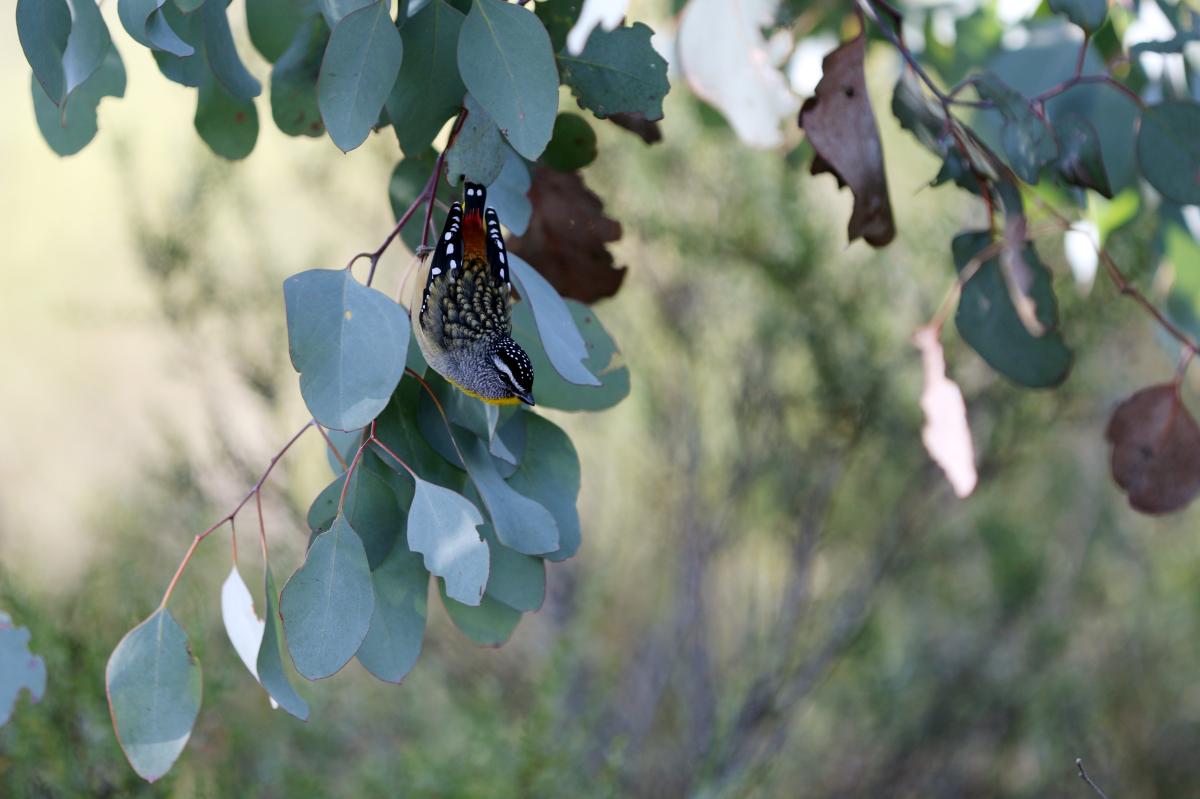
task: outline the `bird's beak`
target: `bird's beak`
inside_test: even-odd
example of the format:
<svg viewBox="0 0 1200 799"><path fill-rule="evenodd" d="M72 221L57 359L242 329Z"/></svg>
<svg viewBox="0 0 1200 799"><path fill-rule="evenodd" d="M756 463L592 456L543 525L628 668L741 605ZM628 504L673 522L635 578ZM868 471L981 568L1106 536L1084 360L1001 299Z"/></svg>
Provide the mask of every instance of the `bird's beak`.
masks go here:
<svg viewBox="0 0 1200 799"><path fill-rule="evenodd" d="M524 403L530 406L534 406L535 404L534 398L531 391L527 393L517 393L516 395L519 400Z"/></svg>

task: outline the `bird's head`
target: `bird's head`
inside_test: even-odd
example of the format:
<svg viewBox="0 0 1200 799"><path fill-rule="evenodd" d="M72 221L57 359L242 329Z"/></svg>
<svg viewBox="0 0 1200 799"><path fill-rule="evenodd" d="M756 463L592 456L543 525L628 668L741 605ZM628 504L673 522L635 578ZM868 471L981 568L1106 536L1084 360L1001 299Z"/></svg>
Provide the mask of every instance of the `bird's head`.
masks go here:
<svg viewBox="0 0 1200 799"><path fill-rule="evenodd" d="M531 406L535 404L532 390L534 378L533 367L527 354L511 336L505 335L495 339L489 354L490 365L511 397Z"/></svg>

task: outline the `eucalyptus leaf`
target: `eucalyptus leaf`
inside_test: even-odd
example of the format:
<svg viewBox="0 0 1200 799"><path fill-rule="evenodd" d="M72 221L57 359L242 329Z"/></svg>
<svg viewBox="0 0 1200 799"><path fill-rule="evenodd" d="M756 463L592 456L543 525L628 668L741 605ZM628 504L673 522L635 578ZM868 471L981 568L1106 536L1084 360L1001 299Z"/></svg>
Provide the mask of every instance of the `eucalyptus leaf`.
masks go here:
<svg viewBox="0 0 1200 799"><path fill-rule="evenodd" d="M1064 14L1075 24L1090 32L1094 32L1102 26L1108 14L1108 0L1049 0L1049 7L1054 12Z"/></svg>
<svg viewBox="0 0 1200 799"><path fill-rule="evenodd" d="M395 547L380 567L373 572L372 579L375 595L375 605L368 634L356 655L364 667L379 679L395 683L401 682L419 659L426 622L429 574L424 567L422 558L401 544Z"/></svg>
<svg viewBox="0 0 1200 799"><path fill-rule="evenodd" d="M509 259L512 275L521 295L530 305L541 343L556 372L569 382L579 385L598 386L602 384L582 363L589 355L587 346L565 302L542 276L519 256L509 253Z"/></svg>
<svg viewBox="0 0 1200 799"><path fill-rule="evenodd" d="M478 510L463 495L416 477L415 482L415 495L409 511L407 530L410 551L424 555L424 565L429 572L444 579L449 595L468 605L477 605L481 601L489 574L489 550L476 528L484 522Z"/></svg>
<svg viewBox="0 0 1200 799"><path fill-rule="evenodd" d="M310 547L303 565L287 582L280 597L280 614L283 620L288 649L298 672L310 680L325 678L337 672L354 656L367 634L374 607L374 597L368 560L359 536L343 516L339 516L329 530L319 535Z"/></svg>
<svg viewBox="0 0 1200 799"><path fill-rule="evenodd" d="M253 102L230 94L222 83L211 77L202 82L199 88L194 124L197 132L214 153L229 160L239 160L245 158L253 151L259 131L259 123L257 110Z"/></svg>
<svg viewBox="0 0 1200 799"><path fill-rule="evenodd" d="M317 89L320 67L331 34L322 16L314 14L300 25L288 47L276 61L271 73L271 109L275 123L281 132L293 136L303 135L317 137L326 132L318 102Z"/></svg>
<svg viewBox="0 0 1200 799"><path fill-rule="evenodd" d="M662 102L670 87L667 77L667 63L651 45L652 30L640 21L630 27L619 27L610 31L597 29L591 33L582 51L576 56L569 51L559 52L558 59L563 83L571 88L581 107L591 110L600 119L615 113L639 113L649 121L663 118Z"/></svg>
<svg viewBox="0 0 1200 799"><path fill-rule="evenodd" d="M1200 105L1192 101L1171 100L1146 108L1140 120L1136 145L1138 161L1142 173L1154 188L1166 197L1182 204L1200 204L1200 138L1195 134L1200 128Z"/></svg>
<svg viewBox="0 0 1200 799"><path fill-rule="evenodd" d="M556 551L560 548L560 538L557 523L548 510L537 502L519 493L501 477L485 442L478 438L468 436L458 442L471 479L486 506L497 537L504 545L524 554L538 555Z"/></svg>
<svg viewBox="0 0 1200 799"><path fill-rule="evenodd" d="M496 181L503 169L507 147L496 124L472 95L467 95L464 105L467 116L454 142L446 152L446 177L452 185L456 185L462 180L488 185Z"/></svg>
<svg viewBox="0 0 1200 799"><path fill-rule="evenodd" d="M486 646L498 647L508 640L521 618L522 613L488 596L484 596L478 606L470 606L459 602L449 596L443 581L438 581L443 604L456 627L475 643Z"/></svg>
<svg viewBox="0 0 1200 799"><path fill-rule="evenodd" d="M550 139L558 104L558 72L546 29L532 12L518 5L498 0L474 0L459 35L457 59L463 83L519 154L530 160L537 159Z"/></svg>
<svg viewBox="0 0 1200 799"><path fill-rule="evenodd" d="M464 15L443 0L433 0L405 22L401 30L405 57L386 103L386 110L405 155L416 155L428 148L447 120L456 114L462 103L466 90L458 71L457 44Z"/></svg>
<svg viewBox="0 0 1200 799"><path fill-rule="evenodd" d="M46 685L46 668L44 659L31 653L28 647L31 636L29 629L14 627L8 614L0 612L0 728L8 722L20 692L27 691L32 702L39 702L43 695Z"/></svg>
<svg viewBox="0 0 1200 799"><path fill-rule="evenodd" d="M504 161L500 173L488 187L488 204L495 209L501 223L514 235L523 235L528 228L532 212L532 207L528 195L531 184L531 178L524 160L509 147L505 146Z"/></svg>
<svg viewBox="0 0 1200 799"><path fill-rule="evenodd" d="M401 67L403 48L401 37L390 18L388 2L374 2L341 18L333 29L320 71L318 97L322 117L332 139L341 150L347 152L361 145L377 122Z"/></svg>
<svg viewBox="0 0 1200 799"><path fill-rule="evenodd" d="M106 688L111 715L120 745L134 770L144 779L153 783L168 771L186 745L200 708L202 688L201 667L191 650L185 633L166 608L161 608L123 637L110 657L106 669Z"/></svg>
<svg viewBox="0 0 1200 799"><path fill-rule="evenodd" d="M70 8L64 0L17 0L16 11L17 32L23 51L37 81L52 104L57 106L65 92L65 80L63 59L72 25Z"/></svg>
<svg viewBox="0 0 1200 799"><path fill-rule="evenodd" d="M60 107L69 102L72 97L101 67L113 46L106 24L94 0L67 0L71 13L72 22L63 56L64 92L62 98L53 98Z"/></svg>
<svg viewBox="0 0 1200 799"><path fill-rule="evenodd" d="M526 444L524 453L515 471L507 480L508 484L519 493L537 502L553 515L558 529L560 542L559 548L544 555L548 560L561 561L573 556L580 546L581 529L577 500L581 484L581 474L579 458L569 436L551 421L535 414L524 414Z"/></svg>
<svg viewBox="0 0 1200 799"><path fill-rule="evenodd" d="M314 0L246 0L245 5L248 32L253 45L268 62L275 63L280 59L295 39L301 28L318 15Z"/></svg>
<svg viewBox="0 0 1200 799"><path fill-rule="evenodd" d="M302 721L307 721L310 712L308 704L296 691L285 671L283 659L283 647L278 609L278 592L269 563L264 567L265 603L264 632L256 663L258 679L274 703L286 712Z"/></svg>
<svg viewBox="0 0 1200 799"><path fill-rule="evenodd" d="M101 66L75 93L69 106L64 109L55 105L36 78L32 79L32 91L35 116L40 131L47 144L60 156L72 155L85 147L95 136L98 130L97 111L101 99L106 96L123 97L126 85L126 72L116 48L110 47Z"/></svg>
<svg viewBox="0 0 1200 799"><path fill-rule="evenodd" d="M167 52L180 57L187 57L193 55L195 50L191 44L183 40L177 32L172 28L169 20L162 11L162 7L167 4L168 0L118 0L118 14L124 27L134 40L146 47Z"/></svg>
<svg viewBox="0 0 1200 799"><path fill-rule="evenodd" d="M253 77L242 62L235 45L229 24L224 0L208 0L200 11L202 15L204 55L215 78L231 96L243 100L249 100L261 94L261 83Z"/></svg>
<svg viewBox="0 0 1200 799"><path fill-rule="evenodd" d="M541 609L545 596L545 561L541 558L520 553L499 543L490 525L485 525L480 529L490 548L491 556L491 570L484 598L491 598L521 612L533 612Z"/></svg>
<svg viewBox="0 0 1200 799"><path fill-rule="evenodd" d="M316 421L329 429L352 430L364 427L383 410L403 373L409 338L409 319L399 306L382 293L359 284L347 270L326 270L314 269L289 277L284 284L290 358L300 376L301 393Z"/></svg>

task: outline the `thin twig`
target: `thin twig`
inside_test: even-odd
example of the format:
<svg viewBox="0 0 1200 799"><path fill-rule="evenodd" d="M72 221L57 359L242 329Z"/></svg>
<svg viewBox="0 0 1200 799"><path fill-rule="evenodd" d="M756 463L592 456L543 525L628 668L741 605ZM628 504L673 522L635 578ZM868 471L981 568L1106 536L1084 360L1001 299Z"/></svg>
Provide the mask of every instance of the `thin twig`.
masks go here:
<svg viewBox="0 0 1200 799"><path fill-rule="evenodd" d="M1103 799L1108 799L1107 795L1091 780L1084 768L1083 763L1081 758L1076 758L1075 762L1078 772L1079 777L1099 796Z"/></svg>
<svg viewBox="0 0 1200 799"><path fill-rule="evenodd" d="M283 446L270 460L268 465L256 483L230 512L201 533L195 536L190 545L169 584L160 603L160 609L165 609L178 582L190 561L198 545L214 531L228 522L232 523L234 518L250 499L257 496L277 463L299 438L316 422L310 418Z"/></svg>
<svg viewBox="0 0 1200 799"><path fill-rule="evenodd" d="M333 442L324 428L319 424L315 425L326 443L328 448L344 471L348 468L347 462Z"/></svg>

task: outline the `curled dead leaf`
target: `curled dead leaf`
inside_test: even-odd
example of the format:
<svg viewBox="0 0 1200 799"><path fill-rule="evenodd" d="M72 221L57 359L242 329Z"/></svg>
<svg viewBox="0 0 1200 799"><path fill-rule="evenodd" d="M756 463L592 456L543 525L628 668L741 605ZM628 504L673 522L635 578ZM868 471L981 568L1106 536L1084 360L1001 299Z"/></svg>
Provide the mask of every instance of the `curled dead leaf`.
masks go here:
<svg viewBox="0 0 1200 799"><path fill-rule="evenodd" d="M816 88L816 95L804 102L798 121L816 152L811 168L812 174L831 172L842 186L849 186L854 195L854 207L847 232L851 241L861 236L874 247L886 246L895 236L895 227L888 194L882 148L864 77L865 37L861 35L833 50L823 59L823 76Z"/></svg>
<svg viewBox="0 0 1200 799"><path fill-rule="evenodd" d="M531 170L532 183L528 193L533 209L528 228L523 236L509 238L508 247L538 270L562 296L589 304L615 294L624 280L626 267L617 268L606 244L619 240L622 232L620 223L604 215L603 204L599 197L588 189L578 172L561 172L536 164Z"/></svg>
<svg viewBox="0 0 1200 799"><path fill-rule="evenodd" d="M1161 384L1140 390L1122 402L1112 414L1105 436L1112 446L1111 468L1114 481L1127 493L1130 505L1135 509L1148 514L1165 514L1184 508L1200 491L1200 428L1183 403L1178 388L1172 384Z"/></svg>
<svg viewBox="0 0 1200 799"><path fill-rule="evenodd" d="M647 120L643 114L635 112L616 112L608 115L607 119L613 123L637 135L647 144L653 144L662 140L663 136L658 121Z"/></svg>
<svg viewBox="0 0 1200 799"><path fill-rule="evenodd" d="M922 440L926 449L935 462L942 468L956 495L961 498L970 496L977 484L974 449L963 396L957 384L946 377L944 356L936 327L923 327L914 334L913 341L922 356L924 378L920 404L925 417L925 424L922 430Z"/></svg>

